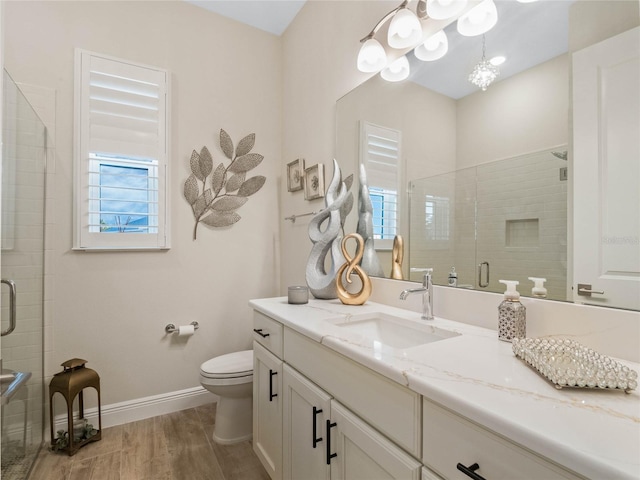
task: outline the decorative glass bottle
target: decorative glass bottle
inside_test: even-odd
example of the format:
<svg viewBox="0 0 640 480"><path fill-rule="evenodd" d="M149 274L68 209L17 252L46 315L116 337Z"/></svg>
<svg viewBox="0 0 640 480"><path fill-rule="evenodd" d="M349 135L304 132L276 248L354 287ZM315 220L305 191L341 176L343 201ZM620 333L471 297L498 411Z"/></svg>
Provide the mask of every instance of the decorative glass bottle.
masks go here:
<svg viewBox="0 0 640 480"><path fill-rule="evenodd" d="M500 304L498 308L499 315L498 330L498 336L500 340L511 342L515 338L526 338L526 308L519 300L520 295L516 288L519 283L518 281L510 281L500 280L500 283L506 284L507 288L504 294L504 299Z"/></svg>

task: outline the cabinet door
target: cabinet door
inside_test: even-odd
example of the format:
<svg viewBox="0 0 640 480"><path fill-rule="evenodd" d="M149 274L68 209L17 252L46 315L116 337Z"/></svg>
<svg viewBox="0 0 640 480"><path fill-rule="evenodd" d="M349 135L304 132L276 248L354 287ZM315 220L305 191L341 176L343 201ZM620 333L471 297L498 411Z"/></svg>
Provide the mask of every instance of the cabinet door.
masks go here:
<svg viewBox="0 0 640 480"><path fill-rule="evenodd" d="M261 462L273 480L280 480L282 476L282 367L282 361L254 341L253 406L253 448Z"/></svg>
<svg viewBox="0 0 640 480"><path fill-rule="evenodd" d="M330 416L330 396L293 369L285 364L283 382L283 476L285 480L328 480L330 476L330 470L326 460L326 446L325 435L326 421Z"/></svg>
<svg viewBox="0 0 640 480"><path fill-rule="evenodd" d="M390 479L419 480L421 475L421 464L392 443L357 417L347 409L334 400L331 400L331 418L327 434L327 459L331 464L331 480L379 480Z"/></svg>

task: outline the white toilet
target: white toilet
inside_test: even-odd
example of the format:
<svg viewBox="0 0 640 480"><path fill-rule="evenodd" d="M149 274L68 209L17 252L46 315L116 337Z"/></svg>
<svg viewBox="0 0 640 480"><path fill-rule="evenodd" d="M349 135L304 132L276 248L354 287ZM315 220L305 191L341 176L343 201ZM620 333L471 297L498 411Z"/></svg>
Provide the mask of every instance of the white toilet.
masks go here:
<svg viewBox="0 0 640 480"><path fill-rule="evenodd" d="M218 356L203 363L200 368L200 382L204 388L219 396L217 405L213 440L220 444L231 444L251 439L252 435L253 350L246 350Z"/></svg>

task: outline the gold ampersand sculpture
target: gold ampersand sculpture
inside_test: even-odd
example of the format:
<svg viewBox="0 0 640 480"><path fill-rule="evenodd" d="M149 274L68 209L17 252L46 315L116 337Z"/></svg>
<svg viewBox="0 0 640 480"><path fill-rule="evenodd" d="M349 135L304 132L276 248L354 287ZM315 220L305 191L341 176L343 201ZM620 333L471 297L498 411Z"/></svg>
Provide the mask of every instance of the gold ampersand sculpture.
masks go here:
<svg viewBox="0 0 640 480"><path fill-rule="evenodd" d="M338 297L343 304L350 305L363 305L372 293L372 284L366 272L358 265L363 256L364 250L364 241L361 235L355 233L351 233L343 238L341 245L342 252L347 262L342 265L338 271L336 277L336 284ZM350 276L354 272L360 277L362 285L360 290L356 293L350 293L345 287L343 283L343 276L348 284L352 284ZM357 244L355 254L355 258L351 258L346 249L346 243L351 238L355 239Z"/></svg>

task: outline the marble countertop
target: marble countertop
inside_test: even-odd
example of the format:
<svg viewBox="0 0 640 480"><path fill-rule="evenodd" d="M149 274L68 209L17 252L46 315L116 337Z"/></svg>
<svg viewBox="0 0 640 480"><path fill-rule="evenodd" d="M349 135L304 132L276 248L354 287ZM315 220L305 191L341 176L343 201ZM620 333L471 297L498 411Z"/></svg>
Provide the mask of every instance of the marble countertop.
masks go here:
<svg viewBox="0 0 640 480"><path fill-rule="evenodd" d="M305 305L289 305L286 297L252 300L249 306L290 328L358 362L477 423L587 478L600 479L640 479L640 393L637 389L628 394L622 392L581 389L557 389L513 354L511 343L497 340L497 331L435 317L433 321L422 321L418 313L371 302L361 306L342 305L339 300L311 300ZM396 349L375 343L334 323L348 321L355 316L380 312L415 322L423 328L426 324L462 334L448 339L410 348ZM623 364L640 372L640 364L619 360Z"/></svg>

